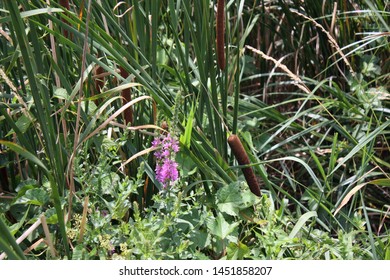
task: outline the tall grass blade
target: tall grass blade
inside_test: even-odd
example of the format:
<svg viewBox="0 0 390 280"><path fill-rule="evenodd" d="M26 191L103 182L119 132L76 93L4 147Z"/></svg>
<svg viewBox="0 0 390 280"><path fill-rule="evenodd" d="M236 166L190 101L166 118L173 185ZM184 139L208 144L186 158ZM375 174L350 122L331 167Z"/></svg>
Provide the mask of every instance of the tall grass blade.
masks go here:
<svg viewBox="0 0 390 280"><path fill-rule="evenodd" d="M377 128L367 135L361 138L357 144L342 160L340 160L338 164L332 171L329 175L331 175L338 169L342 166L351 158L357 153L363 149L367 144L372 142L384 129L390 125L390 119L379 126Z"/></svg>
<svg viewBox="0 0 390 280"><path fill-rule="evenodd" d="M0 216L0 251L4 251L7 255L8 259L15 260L24 260L26 259L23 252L9 231L8 228L4 222L2 216Z"/></svg>

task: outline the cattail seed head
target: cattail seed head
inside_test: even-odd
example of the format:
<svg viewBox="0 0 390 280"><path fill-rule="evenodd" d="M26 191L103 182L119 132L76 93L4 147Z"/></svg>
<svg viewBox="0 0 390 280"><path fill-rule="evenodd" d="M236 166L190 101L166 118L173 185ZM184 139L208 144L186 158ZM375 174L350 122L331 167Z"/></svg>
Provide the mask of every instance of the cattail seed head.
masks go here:
<svg viewBox="0 0 390 280"><path fill-rule="evenodd" d="M239 165L249 165L250 161L248 156L240 140L237 135L232 134L228 139L228 143ZM261 193L259 185L256 177L251 167L244 167L243 166L242 171L249 187L252 193L258 196L261 196Z"/></svg>
<svg viewBox="0 0 390 280"><path fill-rule="evenodd" d="M224 49L225 41L224 43L225 29L225 16L224 12L225 0L218 0L217 7L216 31L216 35L217 55L217 64L220 69L223 70L225 69L225 56Z"/></svg>

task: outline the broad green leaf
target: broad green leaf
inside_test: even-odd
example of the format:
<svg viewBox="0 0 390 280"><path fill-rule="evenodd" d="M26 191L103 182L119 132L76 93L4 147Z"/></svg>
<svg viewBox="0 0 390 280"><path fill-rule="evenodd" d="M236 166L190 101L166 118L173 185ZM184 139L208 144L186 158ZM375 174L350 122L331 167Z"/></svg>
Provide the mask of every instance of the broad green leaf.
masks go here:
<svg viewBox="0 0 390 280"><path fill-rule="evenodd" d="M253 193L248 190L244 191L240 188L240 183L233 183L218 190L217 195L217 206L220 211L232 216L237 216L242 215L241 211L248 208L248 207L253 206L257 199L257 198Z"/></svg>
<svg viewBox="0 0 390 280"><path fill-rule="evenodd" d="M241 260L248 256L250 252L250 250L247 245L244 244L240 242L236 243L230 242L227 248L228 259L233 260Z"/></svg>
<svg viewBox="0 0 390 280"><path fill-rule="evenodd" d="M58 222L58 218L57 214L55 210L55 208L51 208L49 209L45 212L46 222L48 224L57 224Z"/></svg>
<svg viewBox="0 0 390 280"><path fill-rule="evenodd" d="M239 223L237 222L230 224L226 221L221 213L218 213L218 216L215 218L209 218L207 222L207 228L209 229L210 233L218 237L223 240L223 239L227 238L229 234L233 232L233 230L237 227Z"/></svg>
<svg viewBox="0 0 390 280"><path fill-rule="evenodd" d="M229 185L220 189L217 193L217 200L218 198L217 206L220 211L233 216L237 216L239 212L243 207L243 203L238 184L230 184Z"/></svg>
<svg viewBox="0 0 390 280"><path fill-rule="evenodd" d="M43 206L45 204L49 201L49 196L46 191L40 188L33 188L35 189L30 189L26 191L26 193L15 201L15 204L30 204L39 206Z"/></svg>
<svg viewBox="0 0 390 280"><path fill-rule="evenodd" d="M243 205L244 208L247 208L252 206L257 202L259 198L255 195L249 190L240 192Z"/></svg>
<svg viewBox="0 0 390 280"><path fill-rule="evenodd" d="M85 250L83 244L79 244L73 249L72 260L83 260L84 250Z"/></svg>
<svg viewBox="0 0 390 280"><path fill-rule="evenodd" d="M57 88L54 92L54 93L53 97L56 98L63 100L69 100L70 96L66 90L67 89L61 88Z"/></svg>
<svg viewBox="0 0 390 280"><path fill-rule="evenodd" d="M202 249L209 245L210 243L210 234L207 232L198 230L196 231L191 231L190 238L190 239L194 244L197 248Z"/></svg>
<svg viewBox="0 0 390 280"><path fill-rule="evenodd" d="M31 189L38 188L39 186L38 182L36 180L32 179L28 179L18 184L18 185L15 190L16 190L17 194L16 199L22 196L26 193L26 191Z"/></svg>
<svg viewBox="0 0 390 280"><path fill-rule="evenodd" d="M192 160L190 156L184 152L179 152L176 156L176 160L178 163L180 167L181 172L183 177L187 177L196 173L197 169L197 167L196 163Z"/></svg>

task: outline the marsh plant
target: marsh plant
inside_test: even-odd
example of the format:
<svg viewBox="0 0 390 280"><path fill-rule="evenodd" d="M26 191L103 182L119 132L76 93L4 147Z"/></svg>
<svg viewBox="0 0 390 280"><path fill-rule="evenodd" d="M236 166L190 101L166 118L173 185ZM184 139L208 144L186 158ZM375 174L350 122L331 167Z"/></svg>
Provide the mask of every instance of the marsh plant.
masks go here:
<svg viewBox="0 0 390 280"><path fill-rule="evenodd" d="M175 159L176 154L179 150L179 144L177 140L169 134L161 136L155 138L152 143L152 146L158 150L153 153L156 158L156 167L155 171L156 175L156 179L162 184L163 188L168 188L172 187L179 177L178 170L178 164Z"/></svg>
<svg viewBox="0 0 390 280"><path fill-rule="evenodd" d="M389 218L390 200L389 91L389 2L384 0L338 1L199 0L171 0L117 1L67 0L61 1L19 0L0 3L0 258L17 259L390 259Z"/></svg>

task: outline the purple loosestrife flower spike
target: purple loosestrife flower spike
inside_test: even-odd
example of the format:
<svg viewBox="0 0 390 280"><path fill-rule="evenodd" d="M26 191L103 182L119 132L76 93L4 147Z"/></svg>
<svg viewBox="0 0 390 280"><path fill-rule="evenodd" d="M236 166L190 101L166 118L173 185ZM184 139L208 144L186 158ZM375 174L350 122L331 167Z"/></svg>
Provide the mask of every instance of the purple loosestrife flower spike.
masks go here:
<svg viewBox="0 0 390 280"><path fill-rule="evenodd" d="M157 159L155 173L156 171L156 178L163 186L165 189L169 186L173 186L175 182L179 177L178 169L178 165L175 160L175 156L179 149L178 141L173 137L169 134L163 135L154 139L152 143L152 147L159 148L154 154Z"/></svg>

